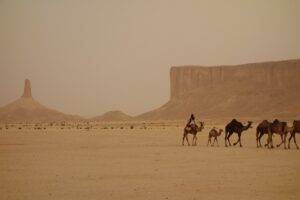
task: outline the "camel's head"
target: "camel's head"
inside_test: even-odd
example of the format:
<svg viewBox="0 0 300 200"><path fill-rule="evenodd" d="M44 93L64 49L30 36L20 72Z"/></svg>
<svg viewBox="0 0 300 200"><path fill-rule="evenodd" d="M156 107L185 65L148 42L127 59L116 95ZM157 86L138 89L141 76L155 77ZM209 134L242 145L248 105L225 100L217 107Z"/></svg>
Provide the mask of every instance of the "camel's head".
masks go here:
<svg viewBox="0 0 300 200"><path fill-rule="evenodd" d="M252 126L253 122L252 121L248 121L248 124L249 128L254 128Z"/></svg>
<svg viewBox="0 0 300 200"><path fill-rule="evenodd" d="M200 126L199 127L201 131L204 127L204 122L199 121Z"/></svg>
<svg viewBox="0 0 300 200"><path fill-rule="evenodd" d="M223 129L219 129L219 135L221 135L223 131Z"/></svg>

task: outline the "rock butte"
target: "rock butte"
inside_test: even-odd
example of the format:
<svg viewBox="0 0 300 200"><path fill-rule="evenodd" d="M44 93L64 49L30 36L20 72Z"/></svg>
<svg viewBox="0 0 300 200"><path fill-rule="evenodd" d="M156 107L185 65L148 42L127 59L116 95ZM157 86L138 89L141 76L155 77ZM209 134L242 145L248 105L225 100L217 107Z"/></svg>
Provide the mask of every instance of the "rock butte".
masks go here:
<svg viewBox="0 0 300 200"><path fill-rule="evenodd" d="M24 98L32 98L31 90L31 86L30 81L31 80L27 79L26 78L24 88L24 92L22 96Z"/></svg>
<svg viewBox="0 0 300 200"><path fill-rule="evenodd" d="M78 120L82 118L74 115L68 115L52 109L50 109L44 106L37 101L32 98L31 87L30 80L26 79L25 82L23 95L15 101L5 106L0 108L0 122L40 122L61 121L65 121Z"/></svg>

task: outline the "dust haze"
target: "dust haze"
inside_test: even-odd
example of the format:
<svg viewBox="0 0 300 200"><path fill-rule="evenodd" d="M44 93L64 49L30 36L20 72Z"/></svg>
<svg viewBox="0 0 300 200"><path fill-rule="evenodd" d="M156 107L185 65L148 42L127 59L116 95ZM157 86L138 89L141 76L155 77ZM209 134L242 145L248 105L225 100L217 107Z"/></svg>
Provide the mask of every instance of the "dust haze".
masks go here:
<svg viewBox="0 0 300 200"><path fill-rule="evenodd" d="M300 199L300 152L298 142L300 130L300 0L230 0L226 1L156 0L152 1L122 0L99 1L59 0L22 1L14 0L0 0L0 200L62 199L66 200L107 199L113 200L168 199L198 199L293 200Z"/></svg>
<svg viewBox="0 0 300 200"><path fill-rule="evenodd" d="M22 85L26 77L30 79L34 88L34 97L47 106L71 114L75 114L88 117L96 116L111 110L121 110L131 115L137 115L158 107L167 102L170 96L169 71L171 66L188 65L218 65L291 59L300 58L300 43L299 34L300 2L295 0L253 1L180 1L176 0L168 1L11 1L1 0L0 5L0 88L1 93L0 106L5 105L20 97L23 89Z"/></svg>

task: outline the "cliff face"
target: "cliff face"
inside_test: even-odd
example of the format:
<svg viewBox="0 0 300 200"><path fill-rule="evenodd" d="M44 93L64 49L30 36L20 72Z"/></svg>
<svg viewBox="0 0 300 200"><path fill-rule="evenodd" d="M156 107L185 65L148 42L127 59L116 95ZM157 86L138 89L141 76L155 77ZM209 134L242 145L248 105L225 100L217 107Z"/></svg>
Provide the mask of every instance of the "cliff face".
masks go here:
<svg viewBox="0 0 300 200"><path fill-rule="evenodd" d="M243 65L231 66L205 67L188 66L178 67L172 67L170 72L171 86L171 100L180 98L186 94L191 92L196 89L209 90L213 88L230 86L235 87L251 87L255 86L257 89L264 88L275 88L273 89L292 87L300 87L300 60L292 60L290 61L272 62L248 64Z"/></svg>
<svg viewBox="0 0 300 200"><path fill-rule="evenodd" d="M287 60L289 61L269 62L248 64L232 66L215 66L210 67L190 66L172 67L170 72L171 90L170 101L158 109L151 111L140 116L143 119L182 119L187 117L190 113L194 113L200 117L216 119L217 118L249 117L256 118L271 118L276 117L291 118L300 117L300 60Z"/></svg>

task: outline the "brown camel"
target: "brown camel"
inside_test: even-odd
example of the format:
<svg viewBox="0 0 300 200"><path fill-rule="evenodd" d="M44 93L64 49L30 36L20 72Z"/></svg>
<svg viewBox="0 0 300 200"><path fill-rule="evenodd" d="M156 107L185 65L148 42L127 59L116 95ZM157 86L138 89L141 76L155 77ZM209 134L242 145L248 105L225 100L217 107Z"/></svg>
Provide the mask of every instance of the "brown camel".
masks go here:
<svg viewBox="0 0 300 200"><path fill-rule="evenodd" d="M266 142L265 147L272 148L274 148L273 143L272 136L273 138L274 133L280 135L281 139L281 143L276 146L279 147L283 144L284 144L284 148L286 149L286 143L287 129L286 131L287 124L286 122L282 122L277 119L276 119L271 123L270 123L268 136L267 143Z"/></svg>
<svg viewBox="0 0 300 200"><path fill-rule="evenodd" d="M269 134L270 130L270 124L272 123L268 122L270 121L264 120L257 126L256 131L256 137L257 147L262 147L261 142L262 141L260 141L263 135L265 134Z"/></svg>
<svg viewBox="0 0 300 200"><path fill-rule="evenodd" d="M223 131L223 129L219 129L219 131L217 131L215 127L211 129L208 136L208 140L207 147L210 143L213 147L216 140L218 146L219 146L218 141L218 139L217 139L221 134ZM211 143L211 138L214 138L214 140L212 144Z"/></svg>
<svg viewBox="0 0 300 200"><path fill-rule="evenodd" d="M251 127L252 122L250 121L247 122L249 123L245 126L240 122L239 122L235 119L234 118L231 122L226 125L225 130L225 145L227 148L227 140L230 146L231 146L230 140L229 140L231 136L233 133L237 133L238 135L238 140L232 145L236 145L238 142L240 145L240 147L242 147L241 140L241 133L246 130L253 127Z"/></svg>
<svg viewBox="0 0 300 200"><path fill-rule="evenodd" d="M294 144L295 143L297 149L299 149L299 148L296 142L296 135L294 134L299 133L300 133L300 120L296 120L293 122L293 126L289 129L291 130L287 130L289 131L291 135L289 139L288 146L289 149L290 147L290 141L293 137L294 140Z"/></svg>
<svg viewBox="0 0 300 200"><path fill-rule="evenodd" d="M192 134L193 136L192 145L195 146L197 145L197 133L203 130L204 128L204 122L200 122L200 126L199 127L196 123L195 126L186 126L184 129L182 143L183 146L185 138L189 146L190 144L188 138L188 134Z"/></svg>

